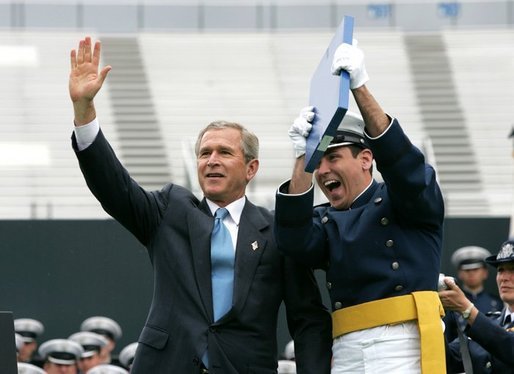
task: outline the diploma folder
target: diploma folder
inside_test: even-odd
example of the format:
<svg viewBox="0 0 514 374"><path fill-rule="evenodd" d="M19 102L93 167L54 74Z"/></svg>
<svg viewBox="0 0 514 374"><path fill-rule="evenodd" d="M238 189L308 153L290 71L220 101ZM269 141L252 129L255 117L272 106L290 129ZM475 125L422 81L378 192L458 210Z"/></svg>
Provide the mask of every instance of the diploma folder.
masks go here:
<svg viewBox="0 0 514 374"><path fill-rule="evenodd" d="M349 104L350 80L348 72L342 71L339 76L331 74L331 67L335 51L339 45L343 43L352 44L353 38L353 34L354 18L350 16L344 16L336 32L322 57L320 62L311 79L309 95L309 104L315 107L315 116L312 129L307 139L306 152L305 171L312 173L317 167L323 155L336 133L338 127L347 112Z"/></svg>

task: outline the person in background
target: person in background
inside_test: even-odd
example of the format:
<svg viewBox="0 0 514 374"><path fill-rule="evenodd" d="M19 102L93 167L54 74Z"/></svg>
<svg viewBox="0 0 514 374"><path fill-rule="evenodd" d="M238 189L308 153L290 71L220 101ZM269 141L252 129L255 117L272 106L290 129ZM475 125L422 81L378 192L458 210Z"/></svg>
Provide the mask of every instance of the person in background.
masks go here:
<svg viewBox="0 0 514 374"><path fill-rule="evenodd" d="M37 366L27 363L22 362L18 362L17 364L18 374L47 374L43 369Z"/></svg>
<svg viewBox="0 0 514 374"><path fill-rule="evenodd" d="M241 125L233 122L217 121L210 124L199 133L195 149L198 179L205 198L199 199L186 188L170 183L158 191L147 191L131 178L128 171L123 167L101 131L94 104L94 99L112 67L108 66L99 71L101 44L96 42L93 49L90 37L86 37L72 53L69 90L74 110L74 129L72 143L87 185L106 211L134 235L147 249L154 271L154 294L148 317L140 337L132 369L133 374L163 373L170 371L178 373L209 373L238 374L246 372L273 373L277 371L277 324L279 307L284 302L290 335L295 339L297 367L304 373L330 373L331 319L322 303L320 293L312 270L284 257L278 252L272 235L273 215L266 209L253 205L245 195L246 187L259 170L258 138Z"/></svg>
<svg viewBox="0 0 514 374"><path fill-rule="evenodd" d="M497 255L490 256L485 259L486 263L497 269L496 281L500 297L504 304L501 312L488 316L479 310L451 278L445 280L448 289L439 292L439 296L445 308L459 313L466 321L464 332L468 338L462 339L465 345L461 346L458 338L448 343L447 356L448 373L463 373L466 363L466 355L469 355L470 363L474 374L493 373L510 374L514 373L514 238L503 242Z"/></svg>
<svg viewBox="0 0 514 374"><path fill-rule="evenodd" d="M107 344L103 346L100 355L100 362L104 364L108 364L112 362L113 358L112 355L116 346L116 342L122 337L122 330L119 324L114 320L108 317L102 316L94 316L88 318L81 323L80 330L83 331L87 331L99 334L103 336L107 339Z"/></svg>
<svg viewBox="0 0 514 374"><path fill-rule="evenodd" d="M44 325L39 321L35 319L29 318L18 318L14 320L14 328L15 332L22 336L24 344L19 350L18 359L19 362L25 362L30 363L34 361L40 361L38 358L34 357L37 352L38 344L37 340L44 332Z"/></svg>
<svg viewBox="0 0 514 374"><path fill-rule="evenodd" d="M484 313L493 313L499 311L503 308L503 303L497 295L487 292L484 287L485 282L489 274L485 260L491 254L487 249L477 246L466 246L456 250L452 255L451 261L457 270L457 277L461 284L461 288L468 299L476 306L478 310ZM450 311L445 314L444 321L446 326L445 330L445 334L448 341L453 341L457 336L457 326L465 327L466 322L459 313L454 313Z"/></svg>
<svg viewBox="0 0 514 374"><path fill-rule="evenodd" d="M315 170L315 179L329 202L313 208L314 193L312 174L305 172L306 140L316 116L316 108L304 108L289 130L296 157L292 178L279 187L276 195L275 236L279 250L288 256L316 268L326 268L327 285L333 310L333 374L344 373L443 373L445 369L444 339L441 318L444 313L437 292L443 236L444 202L434 169L426 161L421 151L412 144L396 119L385 113L365 85L369 78L364 65L364 54L357 46L344 43L336 49L332 63L332 74L339 74L343 69L349 73L351 91L361 114L347 112ZM373 180L373 158L385 182Z"/></svg>
<svg viewBox="0 0 514 374"><path fill-rule="evenodd" d="M78 372L77 363L83 353L83 349L81 345L73 341L66 339L53 339L42 343L38 350L40 355L44 359L43 369L49 374L77 374Z"/></svg>
<svg viewBox="0 0 514 374"><path fill-rule="evenodd" d="M106 364L102 364L95 367L86 372L86 374L129 374L129 372L123 368L115 365Z"/></svg>
<svg viewBox="0 0 514 374"><path fill-rule="evenodd" d="M84 350L78 362L79 373L84 374L90 369L98 365L102 364L102 358L101 354L102 350L108 343L108 339L101 335L90 331L82 331L73 334L67 339L79 343Z"/></svg>
<svg viewBox="0 0 514 374"><path fill-rule="evenodd" d="M137 341L132 343L124 347L120 352L119 356L119 360L120 364L124 367L130 372L132 367L138 345Z"/></svg>

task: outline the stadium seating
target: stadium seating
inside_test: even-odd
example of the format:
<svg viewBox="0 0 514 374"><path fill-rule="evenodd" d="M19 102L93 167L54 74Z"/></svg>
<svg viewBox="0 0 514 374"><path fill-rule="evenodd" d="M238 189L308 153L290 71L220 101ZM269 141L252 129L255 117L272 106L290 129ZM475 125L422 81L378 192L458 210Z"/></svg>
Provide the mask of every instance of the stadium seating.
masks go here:
<svg viewBox="0 0 514 374"><path fill-rule="evenodd" d="M133 48L135 41L140 64L129 73L116 75L116 71L127 73L128 59L105 52L103 64L113 64L113 70L96 102L97 110L103 129L111 143L135 178L148 188L158 188L167 178L197 190L193 146L197 132L211 121L222 119L243 123L259 135L261 143L261 169L249 189L250 199L272 208L276 186L291 175L292 151L287 136L287 129L299 110L308 103L309 80L332 34L328 32L220 33L142 33L137 36L106 36L104 49L110 46ZM77 33L29 32L4 32L0 33L0 47L16 47L20 60L6 61L0 57L0 64L5 80L0 89L2 103L0 135L2 144L30 146L34 153L25 161L4 159L0 164L0 219L43 218L103 218L107 217L85 186L70 145L73 113L67 90L69 52L83 35ZM507 138L514 118L512 61L514 32L510 30L447 30L440 33L456 97L479 178L476 189L470 191L462 181L466 177L441 181L449 215L510 216L512 200L512 141ZM427 137L434 132L424 120L421 103L406 45L406 34L400 31L364 31L355 35L366 54L366 65L371 78L369 86L386 111L397 117L415 144L419 145L442 173L461 175L468 160L450 155L439 159L433 149L446 141L444 137ZM123 109L130 110L132 119L152 117L153 124L146 129L154 135L137 136L146 132L144 126L127 130L121 126L127 122L121 116ZM131 89L126 80L140 73L142 85ZM130 37L132 43L117 43L117 37L125 41ZM129 94L136 91L144 94L136 97ZM126 95L117 95L124 86ZM351 109L356 109L352 100Z"/></svg>

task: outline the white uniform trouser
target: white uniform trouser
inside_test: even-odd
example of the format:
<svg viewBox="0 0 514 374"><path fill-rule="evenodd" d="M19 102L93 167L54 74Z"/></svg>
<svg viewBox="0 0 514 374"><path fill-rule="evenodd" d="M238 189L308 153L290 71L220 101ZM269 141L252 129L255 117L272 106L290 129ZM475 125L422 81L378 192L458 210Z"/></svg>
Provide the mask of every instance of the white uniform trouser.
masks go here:
<svg viewBox="0 0 514 374"><path fill-rule="evenodd" d="M420 340L418 327L416 322L408 322L394 325L387 325L349 333L333 340L333 361L332 374L373 374L377 373L398 374L421 374L420 361Z"/></svg>

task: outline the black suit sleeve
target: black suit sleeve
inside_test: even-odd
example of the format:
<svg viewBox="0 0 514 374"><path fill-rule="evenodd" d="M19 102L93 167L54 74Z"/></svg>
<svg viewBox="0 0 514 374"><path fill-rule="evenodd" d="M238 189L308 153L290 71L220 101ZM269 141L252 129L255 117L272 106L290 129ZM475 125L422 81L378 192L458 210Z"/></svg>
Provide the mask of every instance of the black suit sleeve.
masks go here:
<svg viewBox="0 0 514 374"><path fill-rule="evenodd" d="M290 333L294 341L295 351L295 358L297 365L297 374L317 374L330 373L332 350L332 327L330 314L323 304L317 283L312 270L286 257L284 263L284 294L287 320Z"/></svg>
<svg viewBox="0 0 514 374"><path fill-rule="evenodd" d="M75 135L72 135L72 145L76 153L82 173L90 190L100 203L105 211L130 231L143 245L147 244L161 219L162 213L166 208L165 192L147 192L133 180L117 158L101 130L92 144L84 150L78 152Z"/></svg>

